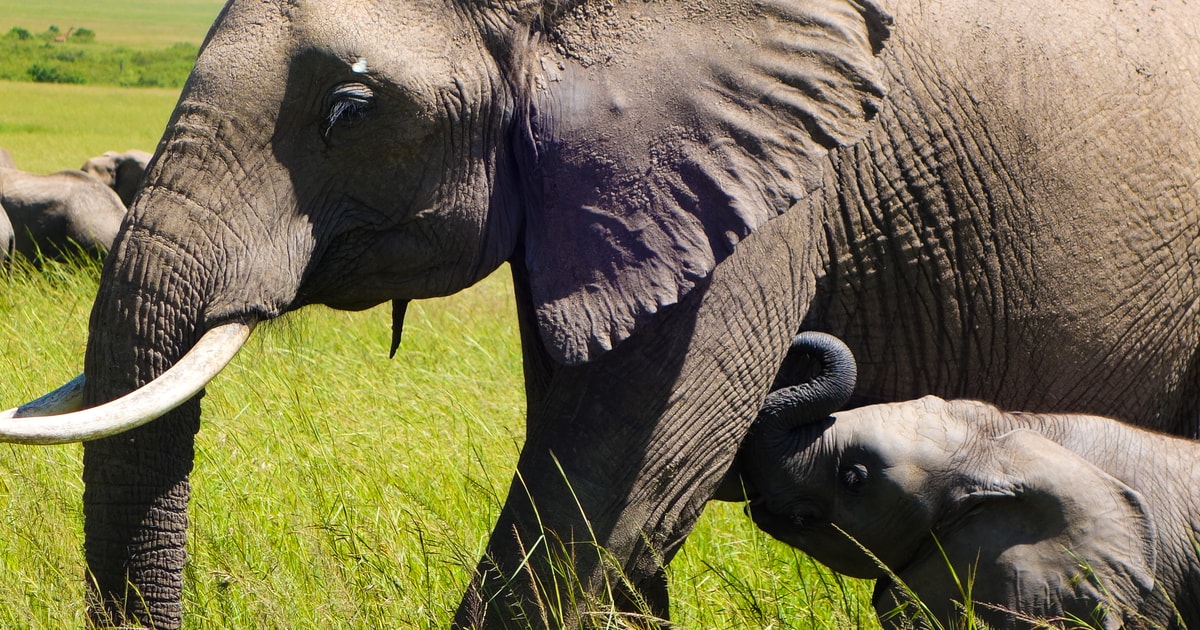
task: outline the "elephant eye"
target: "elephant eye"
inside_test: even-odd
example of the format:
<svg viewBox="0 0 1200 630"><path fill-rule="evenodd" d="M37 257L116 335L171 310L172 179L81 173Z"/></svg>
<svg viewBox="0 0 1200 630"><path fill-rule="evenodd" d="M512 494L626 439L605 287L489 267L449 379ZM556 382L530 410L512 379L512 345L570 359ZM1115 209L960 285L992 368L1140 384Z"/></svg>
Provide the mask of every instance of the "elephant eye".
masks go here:
<svg viewBox="0 0 1200 630"><path fill-rule="evenodd" d="M839 479L843 486L848 490L852 492L861 489L867 480L868 476L868 471L865 465L857 463L842 468L839 472Z"/></svg>
<svg viewBox="0 0 1200 630"><path fill-rule="evenodd" d="M344 83L335 87L329 95L325 118L322 125L322 136L327 139L334 125L342 125L351 124L365 117L374 109L375 101L374 94L370 87L361 83Z"/></svg>

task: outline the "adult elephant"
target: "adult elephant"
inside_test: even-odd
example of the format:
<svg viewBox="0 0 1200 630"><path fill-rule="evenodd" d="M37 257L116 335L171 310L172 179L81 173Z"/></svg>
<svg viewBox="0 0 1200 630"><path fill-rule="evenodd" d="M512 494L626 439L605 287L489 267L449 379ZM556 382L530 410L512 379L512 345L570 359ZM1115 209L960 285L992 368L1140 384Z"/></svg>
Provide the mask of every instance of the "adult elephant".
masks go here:
<svg viewBox="0 0 1200 630"><path fill-rule="evenodd" d="M15 235L15 250L31 260L43 258L59 259L83 252L101 258L112 245L127 211L115 192L91 176L79 171L66 170L48 174L31 173L17 169L0 168L0 202L6 210Z"/></svg>
<svg viewBox="0 0 1200 630"><path fill-rule="evenodd" d="M108 151L101 155L88 159L79 169L98 178L116 192L126 207L131 205L152 154L139 150L131 149L124 152Z"/></svg>
<svg viewBox="0 0 1200 630"><path fill-rule="evenodd" d="M860 358L860 390L870 399L907 399L926 393L987 399L1010 408L1099 412L1182 433L1194 430L1198 402L1196 257L1200 152L1200 7L1177 0L1133 5L1094 0L1076 3L822 0L606 2L231 1L212 30L104 271L91 322L82 399L85 406L181 383L156 422L85 444L85 540L94 618L178 626L189 475L203 379L235 350L217 348L223 338L239 342L253 323L313 303L359 309L392 300L398 329L406 301L458 291L507 261L512 265L526 368L527 434L513 486L456 620L462 626L574 624L572 609L550 618L537 595L552 591L571 603L612 595L619 611L639 600L659 615L667 612L665 569L733 459L793 334L803 324L844 337ZM123 428L124 402L63 421L70 430L10 429L46 440L95 438ZM139 422L162 411L152 404L133 415Z"/></svg>

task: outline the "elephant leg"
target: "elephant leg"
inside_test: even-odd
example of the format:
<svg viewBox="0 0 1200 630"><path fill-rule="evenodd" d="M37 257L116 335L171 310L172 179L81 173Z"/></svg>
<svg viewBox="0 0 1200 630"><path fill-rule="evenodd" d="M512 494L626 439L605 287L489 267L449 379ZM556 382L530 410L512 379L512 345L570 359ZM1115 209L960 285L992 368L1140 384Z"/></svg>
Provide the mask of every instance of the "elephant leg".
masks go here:
<svg viewBox="0 0 1200 630"><path fill-rule="evenodd" d="M668 616L664 568L684 540L733 459L799 323L802 306L810 301L818 252L795 243L811 243L818 232L812 213L792 211L743 242L709 282L595 363L553 369L540 401L530 401L528 431L514 481L486 552L456 618L457 628L506 627L512 623L540 628L601 625L615 611Z"/></svg>

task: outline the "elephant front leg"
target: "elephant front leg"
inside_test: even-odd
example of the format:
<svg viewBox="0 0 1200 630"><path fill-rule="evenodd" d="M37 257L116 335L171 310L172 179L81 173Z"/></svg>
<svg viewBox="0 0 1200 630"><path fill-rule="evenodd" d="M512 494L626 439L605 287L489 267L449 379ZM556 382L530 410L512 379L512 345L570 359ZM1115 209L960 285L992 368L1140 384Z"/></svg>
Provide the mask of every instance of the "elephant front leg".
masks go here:
<svg viewBox="0 0 1200 630"><path fill-rule="evenodd" d="M748 259L718 269L711 282L593 364L556 368L530 406L528 432L511 490L485 554L456 618L456 627L469 628L611 626L611 616L630 613L629 620L669 615L664 568L681 545L731 463L784 354L812 292L811 276L786 267L746 273L757 265ZM775 260L796 261L784 238L767 235L754 243L776 255Z"/></svg>

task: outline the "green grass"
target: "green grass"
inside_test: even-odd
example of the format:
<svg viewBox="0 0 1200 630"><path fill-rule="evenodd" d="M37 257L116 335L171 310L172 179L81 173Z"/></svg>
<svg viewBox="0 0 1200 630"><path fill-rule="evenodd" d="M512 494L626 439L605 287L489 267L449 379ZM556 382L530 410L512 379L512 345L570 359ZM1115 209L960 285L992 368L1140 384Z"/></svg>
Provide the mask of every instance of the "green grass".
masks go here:
<svg viewBox="0 0 1200 630"><path fill-rule="evenodd" d="M83 27L95 31L97 43L123 44L135 48L164 48L181 41L199 45L223 5L225 0L109 0L102 2L87 0L0 0L0 34L7 33L12 27L21 27L38 34L53 24L65 32L72 27Z"/></svg>
<svg viewBox="0 0 1200 630"><path fill-rule="evenodd" d="M385 308L352 314L314 307L261 327L232 364L210 385L196 463L185 602L188 628L354 628L446 628L501 504L522 440L523 406L518 342L509 280L502 271L470 290L449 298L415 303L409 311L404 344L394 361L386 358L389 316ZM867 584L833 575L757 531L736 505L714 504L671 567L674 617L689 628L836 628L873 625ZM80 446L28 447L4 445L0 453L0 627L51 628L80 627L82 594ZM10 406L63 382L80 370L90 300L96 288L97 268L52 264L43 273L24 266L0 276L0 371L9 376L0 406Z"/></svg>
<svg viewBox="0 0 1200 630"><path fill-rule="evenodd" d="M32 2L0 0L0 80L97 85L181 88L205 35L223 3L213 0L118 0L101 4L76 0Z"/></svg>
<svg viewBox="0 0 1200 630"><path fill-rule="evenodd" d="M178 90L164 89L134 89L11 82L0 82L0 145L11 153L19 169L35 172L48 172L68 168L77 169L89 158L110 150L138 149L153 152L179 95Z"/></svg>
<svg viewBox="0 0 1200 630"><path fill-rule="evenodd" d="M79 34L73 34L64 42L55 42L55 36L63 36L61 31L53 30L39 35L14 30L0 37L0 80L69 84L106 85L124 87L162 87L181 88L195 62L199 49L195 43L178 43L162 49L140 50L124 46L100 44L93 41L79 41Z"/></svg>

